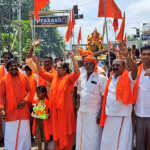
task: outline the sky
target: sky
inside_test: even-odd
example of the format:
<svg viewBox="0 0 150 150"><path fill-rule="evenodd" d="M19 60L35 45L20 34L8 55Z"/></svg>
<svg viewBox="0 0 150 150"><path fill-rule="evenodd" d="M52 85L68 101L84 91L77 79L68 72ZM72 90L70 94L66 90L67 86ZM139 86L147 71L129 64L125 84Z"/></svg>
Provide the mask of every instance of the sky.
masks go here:
<svg viewBox="0 0 150 150"><path fill-rule="evenodd" d="M59 10L68 9L72 9L73 5L78 5L79 10L79 14L83 14L84 15L84 19L78 20L76 20L75 30L74 35L75 43L77 43L77 39L80 26L81 26L82 30L82 43L87 43L87 36L90 35L95 28L102 34L102 33L104 18L99 18L97 17L98 11L99 0L50 0L50 6L52 10ZM120 9L121 9L123 15L124 10L126 13L126 24L125 33L126 31L127 35L134 34L136 33L136 30L132 28L136 27L141 29L142 28L142 24L145 23L150 22L150 0L114 0ZM115 37L112 26L112 21L113 20L109 19L108 24L109 36L109 40L114 41ZM67 29L66 27L64 28L58 28L62 36L65 36L65 33ZM119 22L121 23L121 19Z"/></svg>

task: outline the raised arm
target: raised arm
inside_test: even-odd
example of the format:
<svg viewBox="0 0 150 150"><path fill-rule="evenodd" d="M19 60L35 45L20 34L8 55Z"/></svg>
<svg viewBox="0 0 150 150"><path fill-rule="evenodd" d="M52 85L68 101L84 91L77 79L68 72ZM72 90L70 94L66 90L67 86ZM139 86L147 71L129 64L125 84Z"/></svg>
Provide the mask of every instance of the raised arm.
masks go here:
<svg viewBox="0 0 150 150"><path fill-rule="evenodd" d="M120 50L120 54L125 57L126 61L126 66L127 68L126 69L131 72L132 79L135 80L137 76L138 69L137 68L136 61L128 51L128 49L125 44L121 43L119 44Z"/></svg>
<svg viewBox="0 0 150 150"><path fill-rule="evenodd" d="M33 53L35 46L39 45L41 41L39 39L34 41L33 42L31 46L27 55L27 58L32 58L33 54Z"/></svg>
<svg viewBox="0 0 150 150"><path fill-rule="evenodd" d="M133 58L131 58L130 54L128 57L127 55L126 62L127 68L130 72L131 70L131 75L133 80L135 80L136 79L138 70L137 67L136 63Z"/></svg>
<svg viewBox="0 0 150 150"><path fill-rule="evenodd" d="M108 50L101 50L103 51L95 52L94 55L95 57L99 56L108 52Z"/></svg>
<svg viewBox="0 0 150 150"><path fill-rule="evenodd" d="M74 54L71 52L70 54L73 64L74 69L74 73L79 73L81 71L79 69L77 60L74 58Z"/></svg>
<svg viewBox="0 0 150 150"><path fill-rule="evenodd" d="M79 69L77 60L75 60L74 55L73 53L70 53L71 58L73 63L74 71L74 72L68 75L68 79L71 84L74 84L80 75L80 70Z"/></svg>

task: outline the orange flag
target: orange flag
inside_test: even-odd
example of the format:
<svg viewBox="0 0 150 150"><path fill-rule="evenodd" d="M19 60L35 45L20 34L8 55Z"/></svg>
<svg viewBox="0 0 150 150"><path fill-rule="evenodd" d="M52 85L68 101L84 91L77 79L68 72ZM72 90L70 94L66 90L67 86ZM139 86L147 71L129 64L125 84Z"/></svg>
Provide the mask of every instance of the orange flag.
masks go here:
<svg viewBox="0 0 150 150"><path fill-rule="evenodd" d="M121 11L117 5L114 1L115 0L99 0L99 4L98 17L105 17L118 18L122 18L122 16ZM105 5L105 9L104 7Z"/></svg>
<svg viewBox="0 0 150 150"><path fill-rule="evenodd" d="M42 9L47 5L48 5L50 0L34 0L34 15L36 20L39 21L40 19L38 14L41 9Z"/></svg>
<svg viewBox="0 0 150 150"><path fill-rule="evenodd" d="M72 22L71 17L70 15L69 20L68 26L65 37L65 42L69 42L70 38L73 36L72 29Z"/></svg>
<svg viewBox="0 0 150 150"><path fill-rule="evenodd" d="M118 19L115 19L114 17L113 25L114 31L117 32L118 28Z"/></svg>
<svg viewBox="0 0 150 150"><path fill-rule="evenodd" d="M124 34L125 26L125 13L124 11L124 16L122 22L119 33L118 34L116 38L117 41L123 41Z"/></svg>
<svg viewBox="0 0 150 150"><path fill-rule="evenodd" d="M73 8L69 18L68 28L65 36L65 42L69 42L70 39L73 35L73 31L75 24L75 20Z"/></svg>
<svg viewBox="0 0 150 150"><path fill-rule="evenodd" d="M81 34L81 26L79 31L78 38L78 43L79 45L82 37Z"/></svg>

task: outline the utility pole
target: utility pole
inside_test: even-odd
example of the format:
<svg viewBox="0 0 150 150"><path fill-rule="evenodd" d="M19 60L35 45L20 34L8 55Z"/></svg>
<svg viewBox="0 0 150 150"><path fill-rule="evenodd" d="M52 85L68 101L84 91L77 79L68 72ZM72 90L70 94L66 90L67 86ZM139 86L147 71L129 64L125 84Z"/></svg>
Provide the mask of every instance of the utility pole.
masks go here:
<svg viewBox="0 0 150 150"><path fill-rule="evenodd" d="M106 32L107 46L109 42L108 33L107 21L106 14L106 2L107 1L103 0L104 12L105 22L106 28L105 26ZM108 57L109 67L109 69L111 65L110 58L110 52L108 52ZM107 47L108 49L108 46Z"/></svg>
<svg viewBox="0 0 150 150"><path fill-rule="evenodd" d="M22 32L21 27L22 29L21 16L21 10L22 4L22 0L18 0L18 14L19 28L19 59L21 63L22 53L21 55L22 47Z"/></svg>

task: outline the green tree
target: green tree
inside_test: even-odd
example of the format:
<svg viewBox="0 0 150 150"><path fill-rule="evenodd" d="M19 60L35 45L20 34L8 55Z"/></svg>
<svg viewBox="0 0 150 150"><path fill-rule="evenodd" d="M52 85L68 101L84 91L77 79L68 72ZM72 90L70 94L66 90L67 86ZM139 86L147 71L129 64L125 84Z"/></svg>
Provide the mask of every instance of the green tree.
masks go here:
<svg viewBox="0 0 150 150"><path fill-rule="evenodd" d="M0 7L0 18L5 16L5 20L0 20L0 43L1 49L5 49L10 50L12 46L16 32L18 27L14 24L14 20L18 19L17 18L17 9L19 9L15 6L9 5L11 4L18 3L18 0L0 0L2 2L6 4L4 8L4 6ZM42 28L38 29L37 27L36 32L36 38L39 38L44 40L45 41L41 43L40 50L40 55L42 56L48 54L54 54L57 56L63 55L63 51L65 48L64 40L63 37L61 37L57 29L58 28ZM33 0L22 0L22 46L22 55L25 56L26 56L26 52L30 45L32 41L32 27L30 23L29 22L29 18L28 16L30 11L33 11ZM12 52L18 52L18 35L17 38L15 41ZM48 10L49 8L49 6L48 6L43 10Z"/></svg>
<svg viewBox="0 0 150 150"><path fill-rule="evenodd" d="M11 32L7 33L2 33L0 34L1 38L1 42L3 46L3 50L7 50L13 52L13 53L15 52L19 53L18 51L19 41L18 34L19 30L18 21L13 21L10 26L11 26ZM30 21L26 20L22 20L21 22L22 26L21 25L22 33L22 56L24 56L25 57L30 46L32 42L31 25Z"/></svg>
<svg viewBox="0 0 150 150"><path fill-rule="evenodd" d="M40 56L43 56L49 54L56 54L54 55L59 56L63 55L63 52L65 48L64 39L60 34L61 33L59 33L57 28L36 28L36 38L41 38L39 39L45 40L41 43L40 50ZM33 0L27 0L29 1L24 0L23 2L24 8L24 12L22 13L23 15L23 19L28 19L28 15L30 11L33 11ZM49 6L48 6L43 9L44 10L49 10Z"/></svg>

